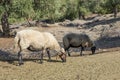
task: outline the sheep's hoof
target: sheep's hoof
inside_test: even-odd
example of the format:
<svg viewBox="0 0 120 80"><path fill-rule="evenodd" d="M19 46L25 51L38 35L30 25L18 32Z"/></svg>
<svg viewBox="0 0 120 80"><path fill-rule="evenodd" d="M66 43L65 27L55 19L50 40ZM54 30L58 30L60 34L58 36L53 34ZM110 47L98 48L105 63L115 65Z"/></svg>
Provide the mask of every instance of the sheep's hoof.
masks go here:
<svg viewBox="0 0 120 80"><path fill-rule="evenodd" d="M65 60L61 62L65 63L67 61Z"/></svg>
<svg viewBox="0 0 120 80"><path fill-rule="evenodd" d="M92 52L92 55L96 54L94 53L96 52Z"/></svg>
<svg viewBox="0 0 120 80"><path fill-rule="evenodd" d="M41 64L44 62L42 61L38 62Z"/></svg>
<svg viewBox="0 0 120 80"><path fill-rule="evenodd" d="M81 53L80 56L83 56Z"/></svg>
<svg viewBox="0 0 120 80"><path fill-rule="evenodd" d="M19 63L18 66L20 66L24 64L25 63Z"/></svg>
<svg viewBox="0 0 120 80"><path fill-rule="evenodd" d="M72 55L68 54L69 57Z"/></svg>
<svg viewBox="0 0 120 80"><path fill-rule="evenodd" d="M49 59L48 62L51 62L51 59Z"/></svg>

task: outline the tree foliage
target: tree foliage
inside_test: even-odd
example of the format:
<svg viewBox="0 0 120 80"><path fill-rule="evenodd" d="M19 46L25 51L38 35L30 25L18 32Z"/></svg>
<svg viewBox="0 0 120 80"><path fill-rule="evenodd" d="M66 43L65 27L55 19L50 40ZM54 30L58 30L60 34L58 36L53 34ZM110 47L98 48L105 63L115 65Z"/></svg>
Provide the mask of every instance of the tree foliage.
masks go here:
<svg viewBox="0 0 120 80"><path fill-rule="evenodd" d="M110 13L114 13L115 18L117 15L117 13L120 9L120 0L0 0L0 18L1 18L4 11L8 11L10 13L9 15L9 19L10 23L23 21L27 19L28 20L35 20L39 19L40 20L44 19L48 19L54 22L56 21L60 21L65 19L69 19L72 20L77 18L80 19L84 19L86 15L88 15L92 13L103 14Z"/></svg>
<svg viewBox="0 0 120 80"><path fill-rule="evenodd" d="M109 12L113 12L114 13L114 17L118 16L117 15L118 9L120 5L120 0L107 0L106 3L106 7L108 11Z"/></svg>

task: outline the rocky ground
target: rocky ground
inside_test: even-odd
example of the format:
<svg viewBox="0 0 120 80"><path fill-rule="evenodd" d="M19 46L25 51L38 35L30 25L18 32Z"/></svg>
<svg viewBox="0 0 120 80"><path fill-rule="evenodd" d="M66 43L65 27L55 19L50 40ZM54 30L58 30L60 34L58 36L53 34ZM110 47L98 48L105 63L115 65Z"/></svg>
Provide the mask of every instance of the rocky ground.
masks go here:
<svg viewBox="0 0 120 80"><path fill-rule="evenodd" d="M90 55L91 53L88 47L88 50L83 52L84 56L79 56L79 52L80 50L78 47L77 49L71 48L70 50L72 57L67 57L67 62L65 63L61 63L60 59L56 60L53 56L51 62L48 62L46 56L43 64L39 64L38 56L37 55L37 60L31 60L32 58L36 58L37 52L36 55L30 51L29 58L26 59L26 56L24 56L25 60L25 64L24 65L20 67L16 66L17 64L17 55L14 51L13 49L14 43L14 37L12 38L0 38L0 60L1 58L0 65L0 72L1 70L0 76L0 80L49 80L119 80L120 78L120 51L120 24L120 18L115 18L110 14L108 15L100 16L96 16L91 19L87 20L74 20L72 21L66 20L63 22L61 22L53 24L48 24L40 23L39 25L31 27L21 26L17 27L12 26L12 30L11 34L15 35L14 34L14 32L24 29L34 29L40 31L44 31L51 32L56 38L59 42L62 47L62 39L64 35L71 32L78 33L84 33L89 35L90 37L95 43L97 47L96 55ZM7 61L8 59L13 60L14 58L14 61ZM54 53L52 53L53 55L54 56Z"/></svg>

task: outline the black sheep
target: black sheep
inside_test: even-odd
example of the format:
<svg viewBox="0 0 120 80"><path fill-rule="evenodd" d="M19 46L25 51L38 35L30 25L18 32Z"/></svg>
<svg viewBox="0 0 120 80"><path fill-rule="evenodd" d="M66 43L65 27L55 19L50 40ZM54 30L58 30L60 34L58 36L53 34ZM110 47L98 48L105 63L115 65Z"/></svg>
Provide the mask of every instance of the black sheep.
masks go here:
<svg viewBox="0 0 120 80"><path fill-rule="evenodd" d="M63 38L63 44L65 51L67 51L68 52L68 56L70 56L70 53L69 53L68 49L71 47L78 48L76 47L81 47L81 51L80 54L82 57L82 51L83 51L85 47L91 47L92 54L94 54L96 49L96 47L95 47L93 42L92 41L89 37L88 35L84 34L70 33L68 34L66 34Z"/></svg>

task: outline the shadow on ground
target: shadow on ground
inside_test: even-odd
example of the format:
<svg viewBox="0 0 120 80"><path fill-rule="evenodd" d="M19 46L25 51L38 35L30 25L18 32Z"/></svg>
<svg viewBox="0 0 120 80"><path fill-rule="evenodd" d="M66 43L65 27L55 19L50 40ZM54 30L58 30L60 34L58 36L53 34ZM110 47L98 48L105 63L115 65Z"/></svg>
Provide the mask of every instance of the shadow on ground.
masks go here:
<svg viewBox="0 0 120 80"><path fill-rule="evenodd" d="M97 48L104 49L105 49L111 48L120 47L120 37L119 36L117 37L105 37L99 38L99 39L95 41Z"/></svg>
<svg viewBox="0 0 120 80"><path fill-rule="evenodd" d="M0 61L7 62L14 65L14 61L18 61L18 59L17 54L15 54L5 51L0 50ZM24 62L29 61L31 61L39 63L40 57L39 53L37 52L29 52L31 53L27 54L27 57L25 53L21 54L23 55L23 60ZM42 59L44 60L42 61L53 62L58 62L62 63L62 62L59 58L58 60L54 59L55 60L51 59L50 61L45 57L47 57L47 55L43 55L45 56L43 57L47 59ZM57 55L53 54L51 56L53 57ZM52 51L51 50L51 52L52 52Z"/></svg>
<svg viewBox="0 0 120 80"><path fill-rule="evenodd" d="M120 18L112 18L114 19L105 20L97 21L89 22L82 25L87 25L83 28L89 28L99 25L104 25L114 23L118 21L120 21Z"/></svg>

